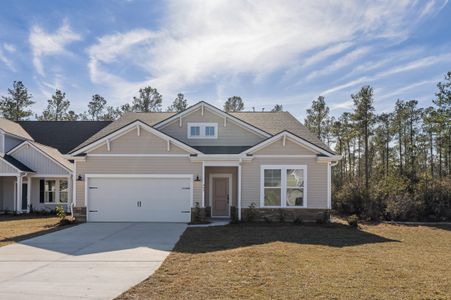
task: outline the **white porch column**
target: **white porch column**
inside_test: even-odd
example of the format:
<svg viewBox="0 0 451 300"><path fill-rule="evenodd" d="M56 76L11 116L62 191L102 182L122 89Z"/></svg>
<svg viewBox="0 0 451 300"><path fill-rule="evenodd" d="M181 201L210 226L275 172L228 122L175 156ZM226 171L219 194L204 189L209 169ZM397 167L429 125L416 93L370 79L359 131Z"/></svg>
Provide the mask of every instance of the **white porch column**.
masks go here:
<svg viewBox="0 0 451 300"><path fill-rule="evenodd" d="M71 215L73 218L73 209L75 196L74 195L75 179L75 175L73 174L69 177L68 182L68 203Z"/></svg>
<svg viewBox="0 0 451 300"><path fill-rule="evenodd" d="M238 216L238 220L241 220L241 162L238 166L238 182L237 191L238 197L237 202Z"/></svg>
<svg viewBox="0 0 451 300"><path fill-rule="evenodd" d="M327 208L330 209L331 209L331 162L328 162L327 165Z"/></svg>
<svg viewBox="0 0 451 300"><path fill-rule="evenodd" d="M204 208L205 206L205 164L206 163L202 162L202 176L201 174L202 180L202 192L201 207Z"/></svg>
<svg viewBox="0 0 451 300"><path fill-rule="evenodd" d="M22 211L22 207L21 203L22 197L22 177L20 173L17 177L16 175L17 180L16 189L16 211L17 213L21 213Z"/></svg>
<svg viewBox="0 0 451 300"><path fill-rule="evenodd" d="M30 212L31 202L31 194L32 182L32 178L31 176L27 176L27 212Z"/></svg>

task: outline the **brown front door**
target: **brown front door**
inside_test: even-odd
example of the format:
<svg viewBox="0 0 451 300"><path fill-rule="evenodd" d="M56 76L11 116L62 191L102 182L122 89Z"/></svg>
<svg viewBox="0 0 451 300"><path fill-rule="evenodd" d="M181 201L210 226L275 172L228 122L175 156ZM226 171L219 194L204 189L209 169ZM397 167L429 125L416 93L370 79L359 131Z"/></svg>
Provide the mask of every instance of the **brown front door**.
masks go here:
<svg viewBox="0 0 451 300"><path fill-rule="evenodd" d="M213 210L212 212L213 216L229 216L229 194L228 196L229 190L229 179L227 178L216 177L215 179L214 177L212 182L213 186L212 194L213 200Z"/></svg>

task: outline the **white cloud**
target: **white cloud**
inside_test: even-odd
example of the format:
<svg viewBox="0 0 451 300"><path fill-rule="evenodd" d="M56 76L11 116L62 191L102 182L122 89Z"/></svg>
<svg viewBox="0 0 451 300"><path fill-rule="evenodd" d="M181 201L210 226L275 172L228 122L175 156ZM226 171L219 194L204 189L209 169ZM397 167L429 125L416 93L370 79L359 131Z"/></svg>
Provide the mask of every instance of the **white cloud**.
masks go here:
<svg viewBox="0 0 451 300"><path fill-rule="evenodd" d="M299 1L295 0L275 1L187 1L170 1L167 6L167 14L161 22L161 28L153 32L143 29L136 29L126 32L101 37L96 44L89 48L90 59L89 66L92 81L112 86L112 97L125 97L128 92L123 92L148 82L166 94L172 94L190 85L212 82L219 85L238 75L249 75L256 78L292 66L295 61L303 61L306 66L312 65L344 50L352 44L359 45L375 40L387 39L397 41L406 37L420 20L419 14L426 9L424 3L407 1L393 1L389 2L375 1ZM333 68L340 69L369 52L369 48L363 46L335 61ZM132 82L119 75L125 68L137 68L144 74L145 80L138 82ZM322 49L316 54L311 55L318 49Z"/></svg>
<svg viewBox="0 0 451 300"><path fill-rule="evenodd" d="M376 80L394 75L405 72L411 71L417 69L425 68L439 63L451 61L451 54L441 54L443 55L430 56L415 60L399 66L394 67L371 76L365 76L352 80L348 82L337 85L322 92L321 95L331 94L338 91L355 86L361 84L368 83Z"/></svg>
<svg viewBox="0 0 451 300"><path fill-rule="evenodd" d="M75 41L81 40L81 35L72 31L67 21L64 19L63 25L57 30L53 33L46 32L43 28L37 25L33 26L30 31L29 42L31 46L33 55L33 64L37 72L41 75L45 75L44 68L42 61L42 57L53 55L59 55L69 53L65 48L66 45Z"/></svg>
<svg viewBox="0 0 451 300"><path fill-rule="evenodd" d="M16 49L14 45L9 43L3 43L3 47L5 50L6 51L12 53L16 51Z"/></svg>

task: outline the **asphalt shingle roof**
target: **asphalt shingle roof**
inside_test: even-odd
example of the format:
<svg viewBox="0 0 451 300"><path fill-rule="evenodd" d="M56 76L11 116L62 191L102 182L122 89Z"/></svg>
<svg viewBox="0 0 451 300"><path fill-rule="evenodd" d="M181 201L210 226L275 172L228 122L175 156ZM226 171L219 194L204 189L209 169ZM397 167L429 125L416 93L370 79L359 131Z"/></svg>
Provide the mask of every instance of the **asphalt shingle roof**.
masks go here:
<svg viewBox="0 0 451 300"><path fill-rule="evenodd" d="M27 131L24 130L21 126L21 125L15 122L2 118L0 118L0 129L1 129L7 133L20 137L27 140L32 140L32 138Z"/></svg>
<svg viewBox="0 0 451 300"><path fill-rule="evenodd" d="M26 134L30 136L37 142L57 149L61 153L65 154L89 138L104 127L112 123L111 121L20 121L16 122L28 133Z"/></svg>
<svg viewBox="0 0 451 300"><path fill-rule="evenodd" d="M323 142L311 132L299 121L292 115L288 112L235 112L229 114L241 120L270 134L274 135L286 130L297 136L332 154L335 153ZM139 120L151 126L156 124L176 114L172 112L130 113L124 114L121 118L106 126L95 134L72 150L71 152L75 151L98 140L119 129L137 120ZM204 148L198 150L204 153L217 154L220 148ZM236 152L238 149L223 149L221 150Z"/></svg>

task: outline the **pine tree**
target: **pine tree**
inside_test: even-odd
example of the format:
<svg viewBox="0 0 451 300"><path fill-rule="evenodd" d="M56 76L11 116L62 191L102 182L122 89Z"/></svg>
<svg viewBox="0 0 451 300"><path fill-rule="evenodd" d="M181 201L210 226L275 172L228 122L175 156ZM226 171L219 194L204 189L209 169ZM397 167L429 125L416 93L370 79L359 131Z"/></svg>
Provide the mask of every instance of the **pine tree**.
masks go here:
<svg viewBox="0 0 451 300"><path fill-rule="evenodd" d="M155 89L150 86L145 87L139 90L139 97L133 97L132 109L136 112L160 112L162 105L162 95Z"/></svg>
<svg viewBox="0 0 451 300"><path fill-rule="evenodd" d="M311 108L307 109L307 115L304 122L305 126L311 131L317 135L320 139L325 140L326 137L323 129L326 127L327 121L329 117L329 107L326 105L324 96L319 96L318 99L313 101Z"/></svg>
<svg viewBox="0 0 451 300"><path fill-rule="evenodd" d="M60 90L57 89L51 99L47 100L48 102L47 108L43 112L41 116L37 116L38 120L54 121L58 121L65 120L67 116L67 111L70 105L70 101L66 99L66 94Z"/></svg>
<svg viewBox="0 0 451 300"><path fill-rule="evenodd" d="M1 115L5 118L10 120L17 121L27 119L34 113L28 108L36 102L31 101L32 95L28 91L24 84L20 81L13 81L13 89L8 89L9 96L2 96L0 102L0 107Z"/></svg>
<svg viewBox="0 0 451 300"><path fill-rule="evenodd" d="M171 106L170 105L167 109L168 112L180 112L185 111L188 105L187 102L187 99L185 99L184 94L181 93L180 92L174 100Z"/></svg>
<svg viewBox="0 0 451 300"><path fill-rule="evenodd" d="M88 107L88 112L87 114L89 119L94 120L100 120L102 115L104 114L104 110L107 102L103 97L97 94L96 94L92 96L92 100L89 102Z"/></svg>
<svg viewBox="0 0 451 300"><path fill-rule="evenodd" d="M276 104L271 110L271 112L279 112L283 111L283 106L280 104Z"/></svg>
<svg viewBox="0 0 451 300"><path fill-rule="evenodd" d="M229 112L238 112L243 110L244 108L244 104L242 98L238 96L233 96L228 98L224 105L224 111Z"/></svg>

